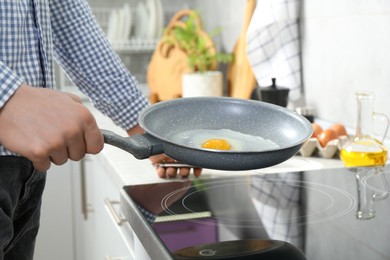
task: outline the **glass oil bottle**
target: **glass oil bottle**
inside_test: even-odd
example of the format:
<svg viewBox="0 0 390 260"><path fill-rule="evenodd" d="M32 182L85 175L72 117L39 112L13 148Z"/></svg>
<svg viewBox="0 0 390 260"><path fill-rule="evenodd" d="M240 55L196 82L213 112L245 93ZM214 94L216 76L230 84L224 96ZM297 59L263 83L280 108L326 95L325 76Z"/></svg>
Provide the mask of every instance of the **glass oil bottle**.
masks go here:
<svg viewBox="0 0 390 260"><path fill-rule="evenodd" d="M364 92L360 92L356 94L358 106L358 110L356 132L355 136L341 148L340 157L346 167L376 166L383 166L387 160L388 151L382 142L386 135L389 123L389 119L385 115L374 112L374 97L373 93ZM376 120L382 120L386 125L382 140L381 142L373 136L374 122Z"/></svg>

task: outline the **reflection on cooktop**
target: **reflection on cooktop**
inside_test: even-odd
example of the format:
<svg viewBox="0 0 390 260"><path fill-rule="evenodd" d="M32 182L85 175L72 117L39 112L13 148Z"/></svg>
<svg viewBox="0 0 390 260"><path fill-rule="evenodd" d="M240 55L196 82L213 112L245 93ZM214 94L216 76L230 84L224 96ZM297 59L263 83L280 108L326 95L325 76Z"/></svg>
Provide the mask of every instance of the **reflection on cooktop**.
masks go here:
<svg viewBox="0 0 390 260"><path fill-rule="evenodd" d="M293 173L263 174L224 178L201 178L194 180L124 187L127 193L149 220L149 228L155 232L171 252L187 247L224 241L252 239L269 239L285 241L294 245L305 253L307 259L390 259L390 249L386 243L390 238L390 221L386 220L390 212L390 205L386 199L388 195L389 168L364 168L359 170L353 169L323 170Z"/></svg>
<svg viewBox="0 0 390 260"><path fill-rule="evenodd" d="M280 174L276 176L269 175L263 176L251 176L246 179L227 179L209 181L205 183L201 182L193 184L194 190L185 194L178 203L172 206L171 200L179 193L183 192L183 189L176 190L166 195L161 202L161 206L165 214L172 215L202 213L208 209L204 204L195 203L193 201L211 204L213 205L213 214L215 218L230 225L236 225L242 227L250 227L257 226L262 219L266 217L267 211L266 207L270 206L276 211L271 213L271 218L275 218L275 214L280 214L280 219L279 223L284 224L292 223L305 224L306 217L310 217L310 222L315 222L328 221L334 218L344 215L353 210L356 204L356 200L353 195L341 189L331 186L318 183L296 180L300 174L293 174ZM257 213L260 214L261 218L250 219L250 215L245 214L239 218L230 216L230 210L235 211L243 205L234 205L233 202L239 198L231 198L228 202L226 195L220 196L220 194L225 194L231 190L235 192L242 190L246 190L251 201L261 205L256 206ZM315 196L321 201L321 207L316 209L312 209L311 212L303 212L297 209L302 207L301 196L300 196L304 188ZM208 198L207 202L203 201L204 195ZM244 205L248 207L247 200ZM241 199L244 194L239 194ZM281 213L282 210L289 211Z"/></svg>

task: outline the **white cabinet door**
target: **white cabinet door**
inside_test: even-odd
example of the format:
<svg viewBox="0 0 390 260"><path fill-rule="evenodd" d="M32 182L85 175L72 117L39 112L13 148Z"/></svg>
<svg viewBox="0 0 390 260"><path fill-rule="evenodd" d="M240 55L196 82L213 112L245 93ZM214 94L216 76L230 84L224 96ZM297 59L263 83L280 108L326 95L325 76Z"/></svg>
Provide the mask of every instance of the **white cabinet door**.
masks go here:
<svg viewBox="0 0 390 260"><path fill-rule="evenodd" d="M96 236L95 221L95 213L94 215L95 206L93 203L93 197L94 193L93 180L92 161L85 159L79 163L80 172L73 172L72 175L74 190L73 196L74 218L73 229L74 227L75 260L89 259L93 259L95 247L93 238Z"/></svg>
<svg viewBox="0 0 390 260"><path fill-rule="evenodd" d="M73 209L71 196L73 187L72 186L71 172L76 165L68 163L60 167L58 166L52 166L50 170L48 171L46 185L43 195L41 213L41 222L35 248L34 259L45 260L50 260L54 259L59 260L67 260L74 259L73 236L73 231L72 227L73 219Z"/></svg>
<svg viewBox="0 0 390 260"><path fill-rule="evenodd" d="M88 156L82 163L70 162L62 166L53 166L47 174L47 182L43 198L41 217L41 225L36 244L34 259L45 260L107 260L111 259L120 260L134 260L134 247L133 234L129 225L125 223L119 226L115 223L111 213L105 204L105 200L111 203L115 212L119 212L119 205L115 205L114 201L119 201L119 190L113 184L96 157Z"/></svg>
<svg viewBox="0 0 390 260"><path fill-rule="evenodd" d="M122 227L118 227L111 216L105 205L105 201L119 201L119 190L112 182L98 160L92 156L88 156L83 162L82 171L78 179L74 177L75 183L79 184L80 189L75 194L79 193L74 203L75 207L81 209L75 213L75 247L77 255L77 260L85 260L114 259L127 260L134 259L131 248L132 244L132 238L130 229L125 223ZM83 204L88 210L84 209L84 214L82 214ZM114 210L119 210L117 209L114 204Z"/></svg>

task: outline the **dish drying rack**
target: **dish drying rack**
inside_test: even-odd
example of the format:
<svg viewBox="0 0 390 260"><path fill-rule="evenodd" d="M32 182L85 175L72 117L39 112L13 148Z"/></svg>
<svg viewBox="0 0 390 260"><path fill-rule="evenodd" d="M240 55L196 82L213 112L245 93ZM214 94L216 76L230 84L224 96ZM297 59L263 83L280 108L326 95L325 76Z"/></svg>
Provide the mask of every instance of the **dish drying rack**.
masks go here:
<svg viewBox="0 0 390 260"><path fill-rule="evenodd" d="M146 73L148 64L153 53L160 39L160 35L155 35L158 37L148 38L140 38L130 34L129 40L120 40L110 41L113 48L120 57L122 61L139 83L139 86L143 93L147 96L149 95L149 89L146 82ZM123 8L123 5L117 5L118 1L114 7L92 7L92 11L106 36L109 29L111 16L113 11ZM58 83L57 84L61 90L74 93L84 98L86 98L79 90L57 63L56 67ZM169 6L171 7L164 6L164 11L163 24L158 26L165 27L167 21L179 10L183 8L188 8L187 4L181 5L174 5L175 7ZM136 9L134 3L131 6L131 17L136 17ZM133 22L133 26L135 26L136 22ZM135 31L133 27L131 31Z"/></svg>
<svg viewBox="0 0 390 260"><path fill-rule="evenodd" d="M137 38L132 34L129 39L125 40L114 40L110 41L115 51L122 53L146 53L153 52L159 40L161 35L151 38ZM93 12L99 24L107 35L109 29L110 21L110 17L115 8L93 8ZM131 9L132 17L134 17L136 10ZM163 26L165 25L160 25Z"/></svg>

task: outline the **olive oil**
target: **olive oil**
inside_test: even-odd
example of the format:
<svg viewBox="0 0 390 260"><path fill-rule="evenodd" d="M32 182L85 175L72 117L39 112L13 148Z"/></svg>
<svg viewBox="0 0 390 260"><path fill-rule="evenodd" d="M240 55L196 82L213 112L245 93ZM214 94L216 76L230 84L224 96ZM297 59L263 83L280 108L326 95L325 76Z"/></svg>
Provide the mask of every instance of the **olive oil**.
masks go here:
<svg viewBox="0 0 390 260"><path fill-rule="evenodd" d="M340 157L346 167L350 167L371 166L382 166L386 163L388 151L387 150L374 152L367 152L347 151L346 149L342 149L340 152Z"/></svg>
<svg viewBox="0 0 390 260"><path fill-rule="evenodd" d="M386 123L386 128L382 136L382 141L385 138L389 124L389 119L386 115L375 113L373 109L374 105L374 97L373 93L365 92L360 92L356 94L358 105L358 111L357 124L355 136L342 146L340 153L340 158L346 167L380 166L383 166L387 160L388 150L380 141L373 137L374 121L379 120Z"/></svg>

